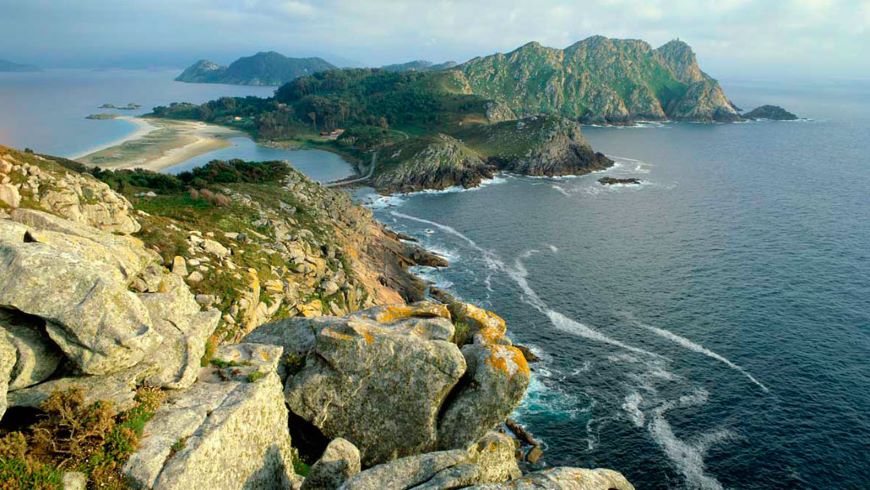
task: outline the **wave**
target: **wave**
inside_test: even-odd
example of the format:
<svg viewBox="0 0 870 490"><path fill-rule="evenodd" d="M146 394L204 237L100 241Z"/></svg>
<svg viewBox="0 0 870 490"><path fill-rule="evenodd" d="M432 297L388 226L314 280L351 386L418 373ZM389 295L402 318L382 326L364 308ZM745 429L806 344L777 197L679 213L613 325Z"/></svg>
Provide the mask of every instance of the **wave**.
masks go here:
<svg viewBox="0 0 870 490"><path fill-rule="evenodd" d="M753 383L768 393L769 389L744 369L726 358L686 338L664 329L650 325L634 320L637 325L679 345L691 351L704 355L720 362L744 375Z"/></svg>
<svg viewBox="0 0 870 490"><path fill-rule="evenodd" d="M707 403L709 393L702 389L698 389L691 394L682 396L676 400L663 403L652 411L652 416L648 425L648 430L653 439L660 445L667 456L684 476L688 487L706 490L720 490L724 488L717 479L707 474L704 459L708 451L713 444L737 438L732 432L721 429L703 435L694 442L688 442L677 437L673 431L671 426L664 416L670 409L698 406Z"/></svg>
<svg viewBox="0 0 870 490"><path fill-rule="evenodd" d="M520 287L522 301L545 315L556 329L572 335L619 348L622 351L610 354L611 361L636 364L643 370L633 377L633 385L655 395L654 383L659 381L680 382L683 378L667 370L669 358L609 337L601 332L551 309L528 283L528 272L523 261L539 251L528 250L520 254L510 268L494 253L481 247L473 240L450 226L392 210L392 216L425 224L439 229L462 240L478 252L492 270L504 273ZM692 394L645 409L643 396L635 388L623 399L621 407L635 427L646 428L651 437L684 477L688 487L717 490L723 488L720 482L706 473L704 459L711 445L737 437L732 432L722 429L703 434L694 441L685 441L675 435L665 415L670 409L700 405L707 402L708 392L698 388ZM568 394L544 381L549 375L544 367L536 368L529 390L528 398L519 411L519 418L531 417L542 412L560 413L573 419L577 413L565 410L561 400L569 400L576 406L576 394ZM587 450L592 451L598 443L600 427L606 422L619 419L611 415L597 418L590 417L586 424ZM579 411L591 414L598 401L587 394L591 401ZM685 339L690 344L718 356L714 353ZM578 374L590 369L587 364ZM560 398L551 398L555 394Z"/></svg>

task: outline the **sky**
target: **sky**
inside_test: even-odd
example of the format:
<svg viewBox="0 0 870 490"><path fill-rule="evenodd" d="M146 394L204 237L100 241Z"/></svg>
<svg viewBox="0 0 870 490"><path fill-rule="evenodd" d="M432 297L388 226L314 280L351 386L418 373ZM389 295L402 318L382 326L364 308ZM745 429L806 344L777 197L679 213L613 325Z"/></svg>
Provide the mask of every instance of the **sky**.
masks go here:
<svg viewBox="0 0 870 490"><path fill-rule="evenodd" d="M704 70L716 77L767 78L870 78L870 0L600 0L578 1L540 0L173 0L0 0L0 59L38 64L44 67L185 66L203 57L222 63L259 51L274 50L289 56L321 56L341 66L376 66L415 59L464 61L475 56L508 51L533 40L552 47L565 47L590 35L642 39L657 46L677 37L691 44Z"/></svg>

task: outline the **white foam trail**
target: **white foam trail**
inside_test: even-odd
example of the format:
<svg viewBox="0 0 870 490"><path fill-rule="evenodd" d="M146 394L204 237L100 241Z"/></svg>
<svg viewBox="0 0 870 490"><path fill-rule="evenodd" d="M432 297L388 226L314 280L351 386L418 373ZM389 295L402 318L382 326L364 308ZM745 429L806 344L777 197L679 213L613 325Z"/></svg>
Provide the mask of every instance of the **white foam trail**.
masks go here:
<svg viewBox="0 0 870 490"><path fill-rule="evenodd" d="M732 438L733 434L725 430L719 430L704 436L697 442L693 444L680 439L675 435L664 415L670 409L701 405L707 402L708 394L705 390L696 390L693 394L682 396L678 400L664 403L653 411L648 427L649 432L653 438L662 448L667 456L684 476L688 488L708 490L720 490L724 488L720 482L705 472L704 457L712 444L721 441Z"/></svg>
<svg viewBox="0 0 870 490"><path fill-rule="evenodd" d="M640 394L636 392L632 392L631 394L625 396L624 402L621 406L628 415L633 424L638 428L642 428L645 424L645 415L639 408L642 398Z"/></svg>
<svg viewBox="0 0 870 490"><path fill-rule="evenodd" d="M392 215L398 217L430 225L438 228L463 240L476 250L480 252L489 267L506 273L521 288L525 302L545 315L557 329L585 338L608 344L637 353L643 354L658 358L663 358L663 356L632 346L611 338L581 323L567 317L551 309L537 294L528 283L527 279L528 273L521 261L522 258L527 258L538 251L534 250L526 251L517 259L513 268L507 266L492 252L484 249L471 239L455 229L449 226L429 220L412 216L396 211L391 211Z"/></svg>
<svg viewBox="0 0 870 490"><path fill-rule="evenodd" d="M769 392L769 389L741 367L735 364L726 358L686 338L673 333L667 330L638 322L635 322L640 326L656 334L690 350L699 353L716 360L739 372L745 376L753 383L762 388L765 392Z"/></svg>
<svg viewBox="0 0 870 490"><path fill-rule="evenodd" d="M551 188L559 192L565 196L570 198L570 194L567 190L560 186L555 185L551 185Z"/></svg>
<svg viewBox="0 0 870 490"><path fill-rule="evenodd" d="M548 245L548 246L552 253L558 253L559 251L558 247L557 247L553 245Z"/></svg>

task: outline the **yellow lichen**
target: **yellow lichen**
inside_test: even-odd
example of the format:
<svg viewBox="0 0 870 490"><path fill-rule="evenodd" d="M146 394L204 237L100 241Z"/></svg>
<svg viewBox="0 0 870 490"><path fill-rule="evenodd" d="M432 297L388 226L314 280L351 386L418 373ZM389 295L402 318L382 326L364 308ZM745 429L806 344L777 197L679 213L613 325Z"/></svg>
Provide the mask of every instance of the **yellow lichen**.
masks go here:
<svg viewBox="0 0 870 490"><path fill-rule="evenodd" d="M527 361L520 350L516 347L503 345L491 345L490 355L485 362L495 369L504 372L510 377L520 374L528 376L530 372Z"/></svg>

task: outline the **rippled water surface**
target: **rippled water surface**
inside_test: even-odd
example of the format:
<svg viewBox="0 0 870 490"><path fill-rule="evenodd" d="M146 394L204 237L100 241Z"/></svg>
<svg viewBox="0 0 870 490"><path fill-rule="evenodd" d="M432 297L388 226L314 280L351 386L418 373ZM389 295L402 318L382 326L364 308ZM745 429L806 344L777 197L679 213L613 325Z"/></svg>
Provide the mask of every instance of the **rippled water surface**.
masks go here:
<svg viewBox="0 0 870 490"><path fill-rule="evenodd" d="M549 179L503 176L480 190L419 194L378 200L376 215L393 227L412 234L451 259L452 267L442 271L423 270L427 277L467 300L483 303L506 317L514 340L532 346L544 359L535 366L531 391L516 416L547 443L546 463L620 469L640 488L867 488L870 441L870 162L865 146L870 142L870 86L858 83L791 87L753 83L731 83L724 87L739 106L778 102L812 121L718 125L670 124L641 128L585 128L585 133L595 148L615 157L618 167L603 173L576 178ZM642 178L640 187L604 187L595 181L603 175Z"/></svg>

